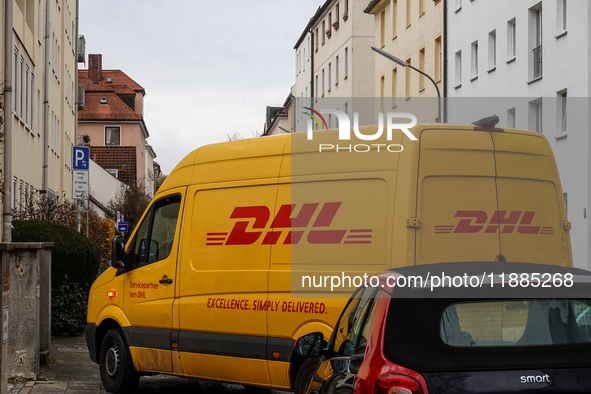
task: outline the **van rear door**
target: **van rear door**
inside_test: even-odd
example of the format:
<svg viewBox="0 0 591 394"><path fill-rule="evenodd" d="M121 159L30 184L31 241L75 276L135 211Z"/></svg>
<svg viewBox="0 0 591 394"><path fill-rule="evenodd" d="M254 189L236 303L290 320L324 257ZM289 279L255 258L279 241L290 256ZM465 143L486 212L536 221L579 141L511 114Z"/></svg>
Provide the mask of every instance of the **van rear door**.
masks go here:
<svg viewBox="0 0 591 394"><path fill-rule="evenodd" d="M495 159L497 175L498 214L500 246L501 254L509 261L516 261L563 265L571 266L570 240L567 228L567 221L559 177L551 148L545 138L539 134L510 132L490 132L495 150Z"/></svg>
<svg viewBox="0 0 591 394"><path fill-rule="evenodd" d="M457 261L494 261L500 253L499 236L491 232L488 225L497 209L494 147L489 133L465 129L451 130L427 129L422 131L420 138L419 167L417 186L417 216L422 223L416 232L415 264L424 264Z"/></svg>
<svg viewBox="0 0 591 394"><path fill-rule="evenodd" d="M419 167L417 186L417 215L421 223L416 232L415 264L458 261L517 261L572 266L572 261L566 216L558 173L550 146L543 136L525 132L481 131L461 128L457 130L426 129L420 134Z"/></svg>

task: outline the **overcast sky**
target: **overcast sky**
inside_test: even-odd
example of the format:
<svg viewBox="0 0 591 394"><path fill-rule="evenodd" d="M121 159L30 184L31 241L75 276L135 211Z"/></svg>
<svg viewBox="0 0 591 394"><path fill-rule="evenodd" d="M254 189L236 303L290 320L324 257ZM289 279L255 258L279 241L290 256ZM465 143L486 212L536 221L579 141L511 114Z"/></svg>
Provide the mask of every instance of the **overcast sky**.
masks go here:
<svg viewBox="0 0 591 394"><path fill-rule="evenodd" d="M295 56L294 45L310 19L324 0L217 0L213 1L197 0L80 0L79 33L86 38L86 54L102 54L103 69L121 69L146 90L144 116L150 136L147 140L157 154L156 160L167 175L188 152L203 145L227 140L227 135L237 132L246 138L263 131L266 105L279 106L283 104L295 82Z"/></svg>

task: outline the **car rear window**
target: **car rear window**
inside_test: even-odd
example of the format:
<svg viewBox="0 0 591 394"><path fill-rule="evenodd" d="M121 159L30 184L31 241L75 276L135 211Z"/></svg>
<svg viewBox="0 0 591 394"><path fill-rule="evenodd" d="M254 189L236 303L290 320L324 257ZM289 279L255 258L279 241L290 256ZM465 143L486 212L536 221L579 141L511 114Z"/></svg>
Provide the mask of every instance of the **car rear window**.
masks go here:
<svg viewBox="0 0 591 394"><path fill-rule="evenodd" d="M528 299L513 300L509 299L399 298L393 297L388 308L384 332L384 356L395 363L422 372L498 370L513 369L591 367L591 307L591 299L554 300Z"/></svg>
<svg viewBox="0 0 591 394"><path fill-rule="evenodd" d="M440 336L444 343L451 346L468 347L523 346L542 346L587 343L591 343L591 304L585 300L552 299L548 300L533 299L523 300L460 302L454 303L446 307L442 314L440 322Z"/></svg>

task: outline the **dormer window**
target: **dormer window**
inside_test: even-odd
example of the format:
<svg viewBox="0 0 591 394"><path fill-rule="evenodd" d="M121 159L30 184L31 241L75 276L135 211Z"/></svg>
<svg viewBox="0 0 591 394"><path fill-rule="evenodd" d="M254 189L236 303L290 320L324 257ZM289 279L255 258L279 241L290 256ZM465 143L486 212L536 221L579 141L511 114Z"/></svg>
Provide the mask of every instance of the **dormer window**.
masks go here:
<svg viewBox="0 0 591 394"><path fill-rule="evenodd" d="M111 77L107 77L106 80L107 83L112 83L112 78Z"/></svg>
<svg viewBox="0 0 591 394"><path fill-rule="evenodd" d="M100 104L107 104L107 97L101 97L100 100Z"/></svg>

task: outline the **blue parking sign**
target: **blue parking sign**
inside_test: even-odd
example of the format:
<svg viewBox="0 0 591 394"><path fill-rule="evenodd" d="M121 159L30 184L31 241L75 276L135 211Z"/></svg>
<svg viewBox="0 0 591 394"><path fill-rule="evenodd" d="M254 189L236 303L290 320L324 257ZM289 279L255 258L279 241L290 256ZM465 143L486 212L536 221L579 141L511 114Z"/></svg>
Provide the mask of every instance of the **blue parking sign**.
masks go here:
<svg viewBox="0 0 591 394"><path fill-rule="evenodd" d="M118 222L117 225L117 231L120 232L128 232L128 222Z"/></svg>
<svg viewBox="0 0 591 394"><path fill-rule="evenodd" d="M89 170L89 147L74 146L72 153L72 165L74 170Z"/></svg>

